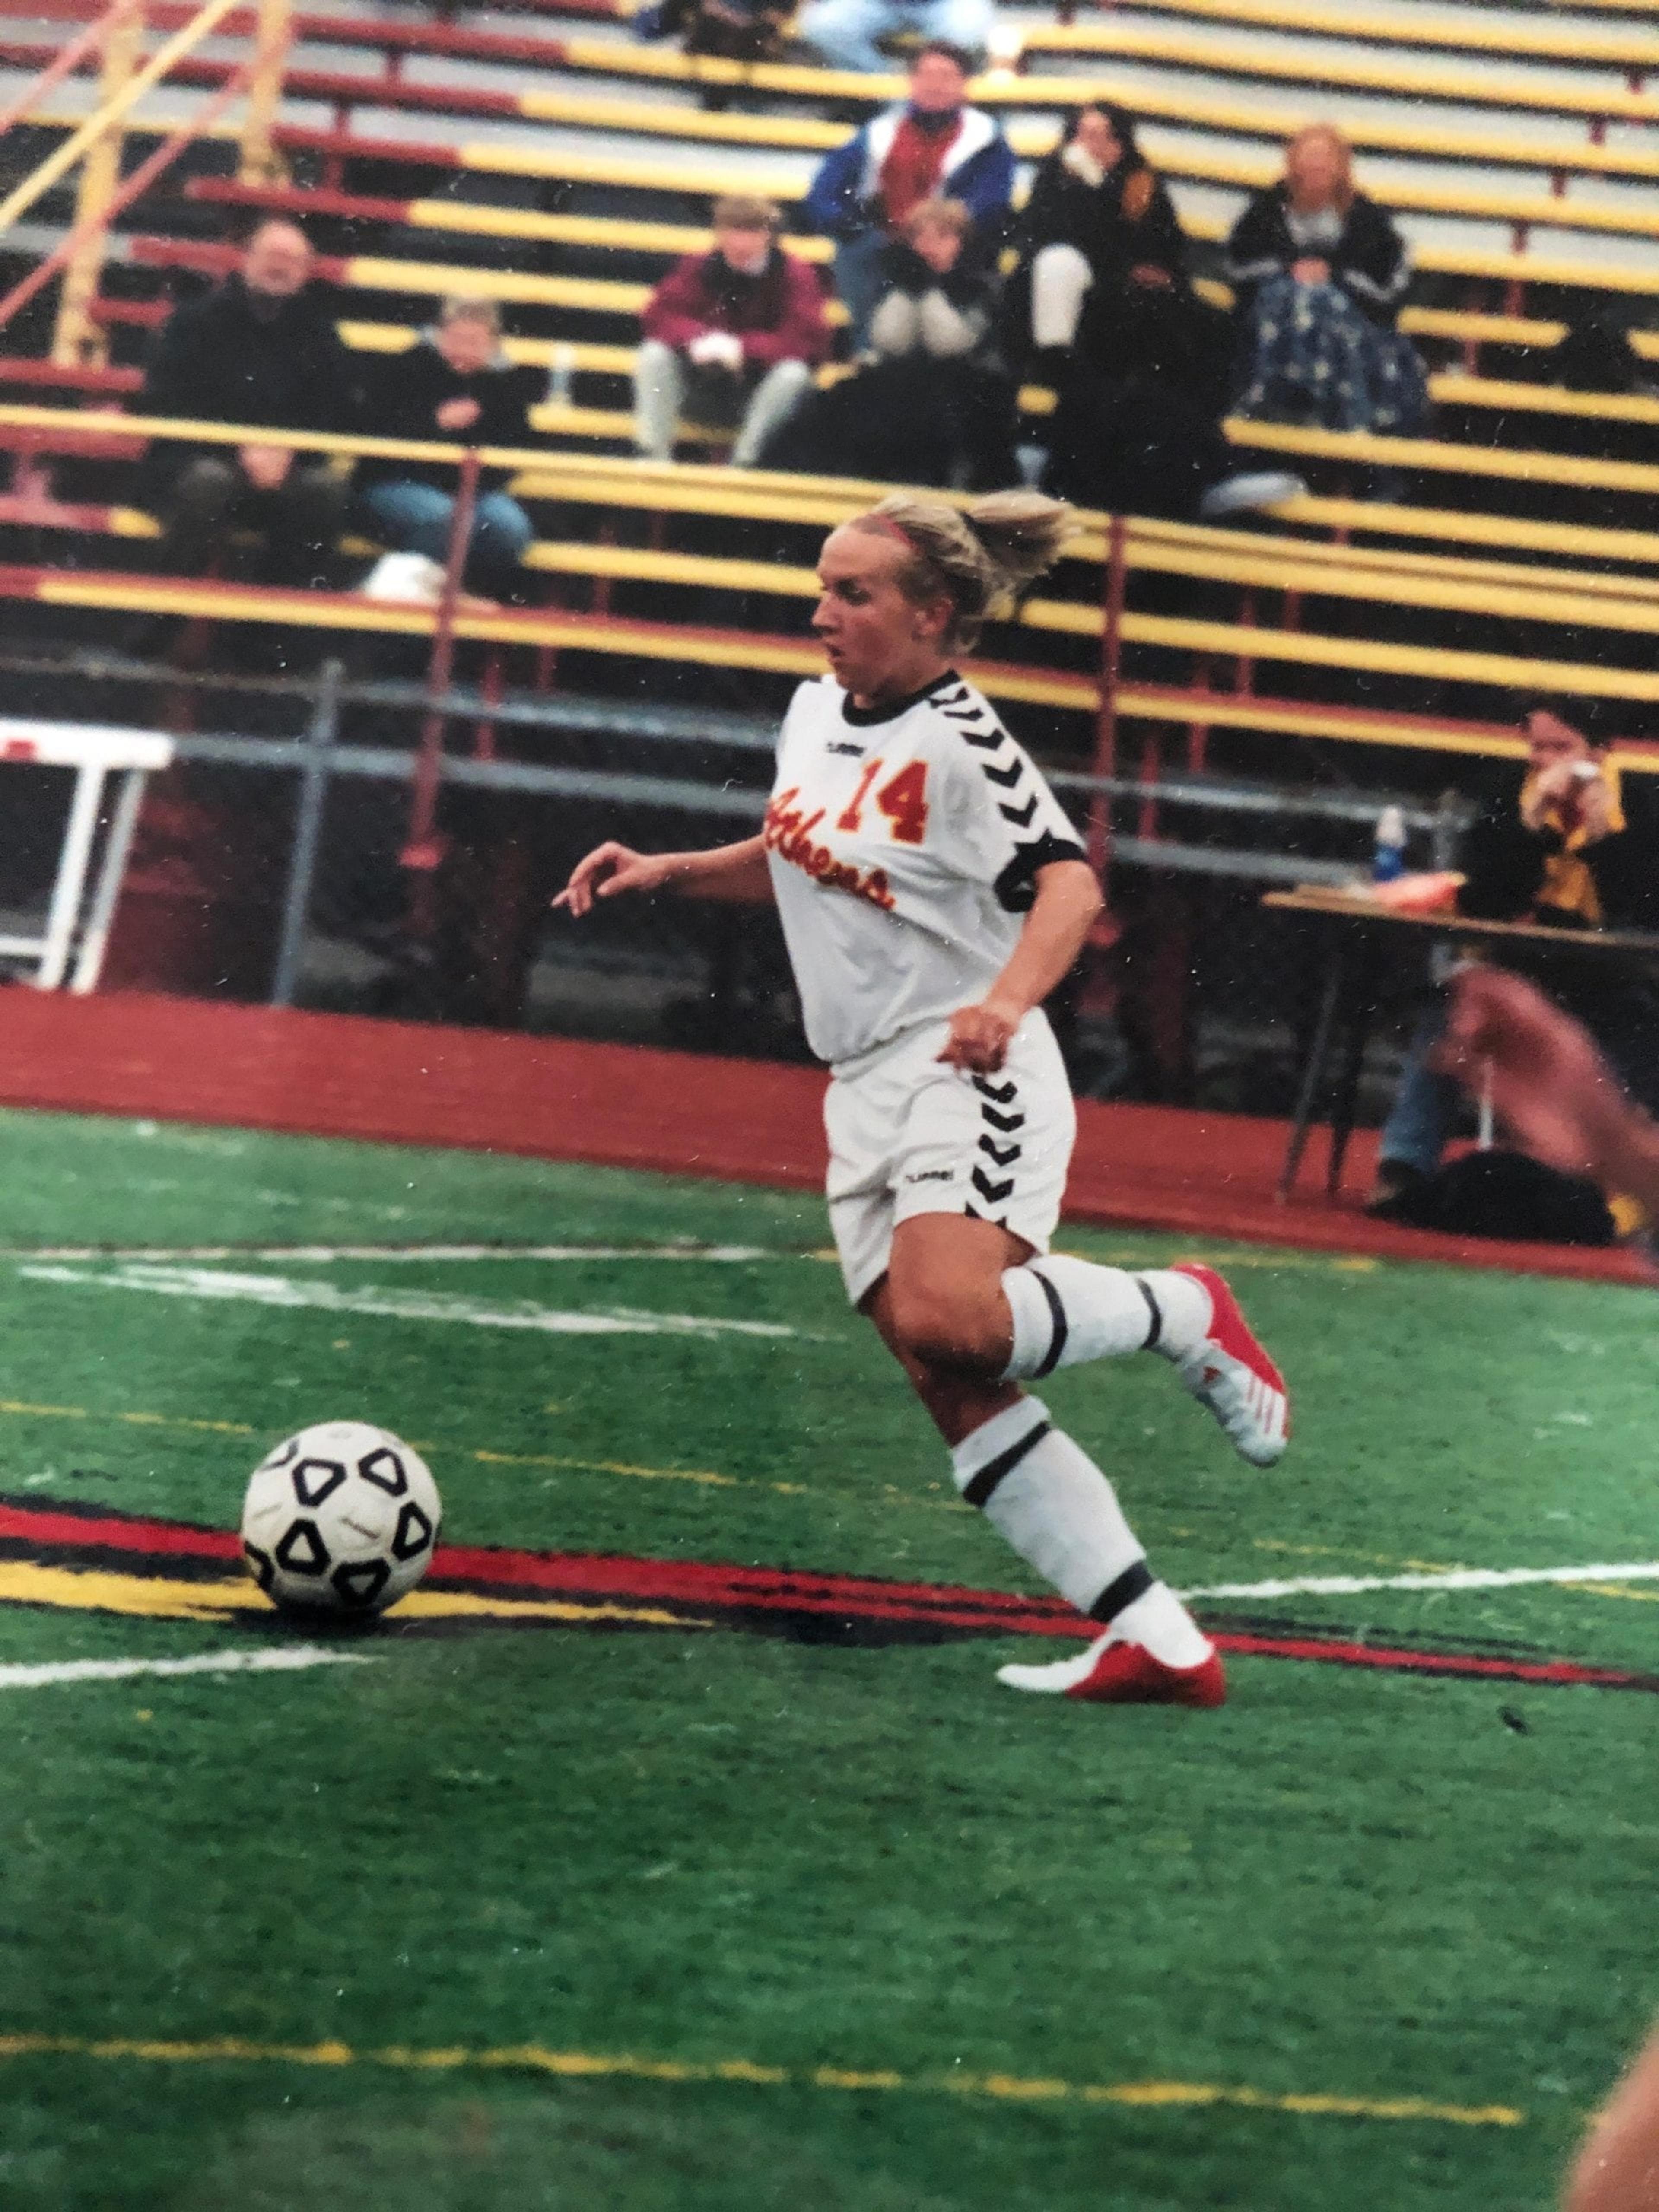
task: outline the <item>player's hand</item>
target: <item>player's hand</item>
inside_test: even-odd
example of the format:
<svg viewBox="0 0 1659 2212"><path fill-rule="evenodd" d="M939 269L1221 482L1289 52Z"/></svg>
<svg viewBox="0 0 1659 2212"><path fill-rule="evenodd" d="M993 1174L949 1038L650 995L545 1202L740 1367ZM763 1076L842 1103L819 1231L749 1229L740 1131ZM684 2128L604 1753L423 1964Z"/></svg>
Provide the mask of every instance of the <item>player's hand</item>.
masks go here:
<svg viewBox="0 0 1659 2212"><path fill-rule="evenodd" d="M642 854L614 841L593 849L579 862L564 890L551 901L552 908L567 910L578 919L590 912L595 901L629 892L647 891L659 887L672 872L671 856Z"/></svg>
<svg viewBox="0 0 1659 2212"><path fill-rule="evenodd" d="M998 1073L1005 1064L1007 1050L1018 1026L1018 1017L988 1002L958 1009L950 1018L948 1039L937 1058L940 1063L960 1067L972 1073L988 1074Z"/></svg>
<svg viewBox="0 0 1659 2212"><path fill-rule="evenodd" d="M1488 1094L1495 1114L1526 1152L1565 1173L1601 1179L1627 1111L1618 1083L1587 1033L1525 979L1488 966L1466 967L1454 980L1444 1032L1432 1059L1440 1071L1457 1078L1473 1095Z"/></svg>

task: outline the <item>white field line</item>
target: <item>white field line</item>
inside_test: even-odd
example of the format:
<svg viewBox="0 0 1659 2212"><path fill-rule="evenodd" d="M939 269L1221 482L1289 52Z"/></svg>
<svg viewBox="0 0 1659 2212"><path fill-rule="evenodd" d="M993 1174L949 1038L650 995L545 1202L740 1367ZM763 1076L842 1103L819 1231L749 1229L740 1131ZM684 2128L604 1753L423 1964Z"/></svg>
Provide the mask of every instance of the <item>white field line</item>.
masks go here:
<svg viewBox="0 0 1659 2212"><path fill-rule="evenodd" d="M25 1265L16 1270L21 1279L207 1300L242 1302L277 1308L301 1309L552 1334L739 1335L769 1339L793 1338L799 1333L784 1324L654 1312L623 1308L582 1311L544 1308L525 1300L486 1304L443 1292L404 1291L372 1285L346 1290L327 1282L283 1276L231 1273L202 1267L129 1262L107 1272L88 1272L67 1264Z"/></svg>
<svg viewBox="0 0 1659 2212"><path fill-rule="evenodd" d="M1304 1595L1348 1596L1385 1591L1485 1590L1543 1584L1571 1584L1659 1580L1659 1561L1632 1564L1516 1569L1460 1569L1382 1577L1322 1576L1210 1585L1184 1589L1178 1594L1184 1599L1261 1599Z"/></svg>
<svg viewBox="0 0 1659 2212"><path fill-rule="evenodd" d="M208 1653L181 1659L86 1660L46 1663L0 1665L0 1689L29 1689L75 1682L120 1680L140 1676L173 1676L291 1671L327 1665L376 1663L366 1655L327 1650L313 1646L275 1647L252 1652Z"/></svg>
<svg viewBox="0 0 1659 2212"><path fill-rule="evenodd" d="M540 1262L699 1261L713 1264L741 1264L771 1259L796 1259L804 1255L793 1250L739 1245L625 1245L444 1243L369 1244L258 1244L120 1247L92 1245L0 1249L0 1258L24 1261L90 1262L123 1261L167 1262L246 1261L276 1261L314 1264L346 1261L470 1263L500 1260Z"/></svg>

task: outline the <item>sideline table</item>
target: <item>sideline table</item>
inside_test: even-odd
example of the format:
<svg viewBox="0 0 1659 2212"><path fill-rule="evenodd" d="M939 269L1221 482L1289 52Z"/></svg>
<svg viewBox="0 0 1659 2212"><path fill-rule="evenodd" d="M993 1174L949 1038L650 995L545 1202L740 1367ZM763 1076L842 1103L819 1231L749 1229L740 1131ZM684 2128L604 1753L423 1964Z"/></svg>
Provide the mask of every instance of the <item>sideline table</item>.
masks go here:
<svg viewBox="0 0 1659 2212"><path fill-rule="evenodd" d="M1641 932L1579 930L1461 917L1453 913L1407 914L1390 908L1359 891L1310 886L1266 894L1261 903L1269 909L1323 918L1328 923L1325 963L1314 1028L1301 1077L1290 1138L1278 1188L1280 1201L1287 1198L1298 1172L1333 1043L1338 1043L1337 1077L1330 1113L1331 1145L1326 1188L1334 1196L1339 1188L1354 1115L1364 1051L1374 1018L1376 978L1393 933L1395 948L1403 951L1414 932L1419 939L1455 938L1474 944L1529 947L1593 959L1639 955L1659 963L1659 934Z"/></svg>
<svg viewBox="0 0 1659 2212"><path fill-rule="evenodd" d="M73 769L75 782L43 933L0 935L0 959L36 962L32 983L40 989L58 989L76 953L70 989L76 994L95 990L149 773L168 767L174 754L171 738L155 732L104 726L0 716L0 765ZM106 831L97 878L88 895L106 776L118 774L124 780Z"/></svg>

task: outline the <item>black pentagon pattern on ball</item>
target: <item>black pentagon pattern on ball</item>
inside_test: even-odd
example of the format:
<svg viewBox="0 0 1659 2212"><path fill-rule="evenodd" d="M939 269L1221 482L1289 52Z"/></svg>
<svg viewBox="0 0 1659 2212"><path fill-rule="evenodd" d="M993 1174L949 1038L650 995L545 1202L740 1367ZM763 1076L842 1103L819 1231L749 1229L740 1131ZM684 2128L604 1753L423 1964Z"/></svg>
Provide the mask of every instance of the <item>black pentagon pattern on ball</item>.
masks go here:
<svg viewBox="0 0 1659 2212"><path fill-rule="evenodd" d="M382 1559L338 1565L329 1578L332 1586L346 1605L354 1608L369 1608L374 1604L390 1577L390 1568Z"/></svg>
<svg viewBox="0 0 1659 2212"><path fill-rule="evenodd" d="M322 1576L330 1565L330 1555L314 1522L298 1518L290 1523L274 1549L275 1564L286 1572L304 1576Z"/></svg>
<svg viewBox="0 0 1659 2212"><path fill-rule="evenodd" d="M296 1500L309 1510L319 1506L346 1481L348 1470L343 1463L319 1457L308 1456L299 1461L294 1468L291 1479Z"/></svg>
<svg viewBox="0 0 1659 2212"><path fill-rule="evenodd" d="M402 1462L397 1454L386 1447L379 1447L357 1462L357 1471L362 1479L394 1498L404 1495L409 1486L407 1475Z"/></svg>
<svg viewBox="0 0 1659 2212"><path fill-rule="evenodd" d="M402 1507L391 1547L394 1558L401 1562L415 1557L433 1541L434 1525L419 1505L411 1501Z"/></svg>
<svg viewBox="0 0 1659 2212"><path fill-rule="evenodd" d="M262 1465L262 1470L279 1468L289 1464L298 1454L300 1447L299 1439L295 1437L289 1439L269 1454Z"/></svg>
<svg viewBox="0 0 1659 2212"><path fill-rule="evenodd" d="M259 1547L244 1540L243 1547L244 1556L261 1590L269 1592L274 1579L275 1570L271 1556Z"/></svg>

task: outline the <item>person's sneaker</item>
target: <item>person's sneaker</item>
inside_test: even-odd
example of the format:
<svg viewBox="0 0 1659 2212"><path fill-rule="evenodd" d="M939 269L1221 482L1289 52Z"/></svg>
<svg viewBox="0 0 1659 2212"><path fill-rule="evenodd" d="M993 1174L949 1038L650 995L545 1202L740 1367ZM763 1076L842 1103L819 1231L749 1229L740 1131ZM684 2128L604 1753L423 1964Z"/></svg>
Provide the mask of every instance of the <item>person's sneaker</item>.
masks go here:
<svg viewBox="0 0 1659 2212"><path fill-rule="evenodd" d="M1167 1704L1206 1708L1218 1707L1225 1701L1225 1677L1220 1657L1212 1648L1205 1660L1192 1667L1176 1668L1159 1661L1140 1644L1115 1637L1109 1629L1079 1655L1067 1660L1041 1665L1009 1664L999 1668L997 1679L1005 1685L1027 1692L1065 1696L1079 1701L1138 1704Z"/></svg>
<svg viewBox="0 0 1659 2212"><path fill-rule="evenodd" d="M1424 1171L1407 1161L1385 1158L1378 1161L1373 1186L1364 1207L1366 1214L1386 1219L1409 1205L1430 1178Z"/></svg>
<svg viewBox="0 0 1659 2212"><path fill-rule="evenodd" d="M1199 1263L1182 1263L1171 1270L1196 1282L1210 1297L1211 1315L1206 1335L1195 1349L1175 1363L1183 1386L1212 1414L1243 1458L1258 1468L1275 1465L1287 1445L1290 1431L1289 1397L1283 1376L1247 1323L1230 1287L1218 1273Z"/></svg>

